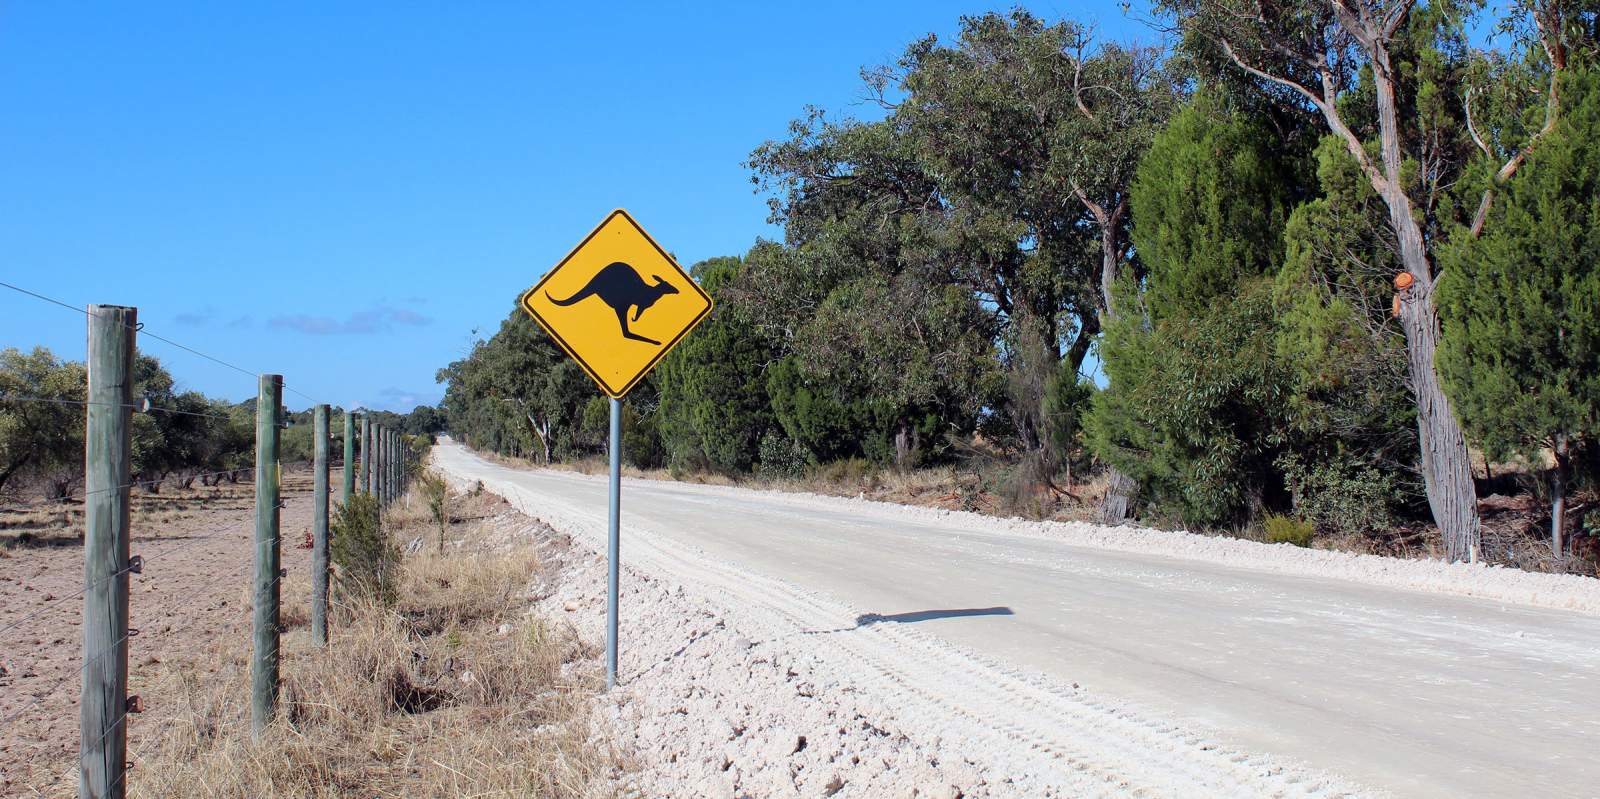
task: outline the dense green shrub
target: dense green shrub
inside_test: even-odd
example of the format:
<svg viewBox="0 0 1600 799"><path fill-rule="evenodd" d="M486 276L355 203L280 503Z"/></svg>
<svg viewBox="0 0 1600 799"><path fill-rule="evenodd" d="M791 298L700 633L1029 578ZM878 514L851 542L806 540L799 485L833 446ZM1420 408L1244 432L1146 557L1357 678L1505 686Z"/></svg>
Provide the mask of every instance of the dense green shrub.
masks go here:
<svg viewBox="0 0 1600 799"><path fill-rule="evenodd" d="M793 440L775 431L768 432L761 440L758 467L758 474L771 479L790 479L802 477L809 464L806 451Z"/></svg>
<svg viewBox="0 0 1600 799"><path fill-rule="evenodd" d="M401 556L399 548L390 538L381 521L377 499L370 494L358 493L352 495L347 503L338 506L330 521L330 557L337 570L337 588L349 596L372 596L386 602L393 601L396 572Z"/></svg>
<svg viewBox="0 0 1600 799"><path fill-rule="evenodd" d="M1393 528L1398 522L1396 510L1406 499L1408 492L1395 473L1348 462L1323 462L1309 463L1296 455L1286 455L1277 461L1286 478L1296 514L1312 524L1322 533L1373 536Z"/></svg>

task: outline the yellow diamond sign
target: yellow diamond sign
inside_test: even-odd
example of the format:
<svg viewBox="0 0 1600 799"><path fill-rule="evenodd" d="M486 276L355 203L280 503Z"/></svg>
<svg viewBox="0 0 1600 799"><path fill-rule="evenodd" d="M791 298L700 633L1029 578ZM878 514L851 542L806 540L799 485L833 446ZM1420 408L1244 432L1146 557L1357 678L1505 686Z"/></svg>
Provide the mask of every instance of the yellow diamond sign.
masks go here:
<svg viewBox="0 0 1600 799"><path fill-rule="evenodd" d="M626 211L618 208L519 300L521 305L589 374L609 397L621 399L712 309L712 300Z"/></svg>

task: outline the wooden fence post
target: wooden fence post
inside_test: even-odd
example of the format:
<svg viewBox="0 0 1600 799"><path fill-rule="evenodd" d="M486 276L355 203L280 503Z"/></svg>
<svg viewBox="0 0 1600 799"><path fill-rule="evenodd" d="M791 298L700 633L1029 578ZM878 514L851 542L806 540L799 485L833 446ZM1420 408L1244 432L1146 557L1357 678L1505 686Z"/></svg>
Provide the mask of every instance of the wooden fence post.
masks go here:
<svg viewBox="0 0 1600 799"><path fill-rule="evenodd" d="M312 580L312 638L316 646L324 646L328 640L327 619L329 580L328 522L329 500L329 405L319 404L314 409L314 470Z"/></svg>
<svg viewBox="0 0 1600 799"><path fill-rule="evenodd" d="M344 431L343 442L342 497L342 503L347 505L354 491L355 483L355 446L354 437L355 433L354 416L347 410L344 414L343 427Z"/></svg>
<svg viewBox="0 0 1600 799"><path fill-rule="evenodd" d="M404 465L400 455L400 432L396 430L391 432L391 447L394 478L392 482L391 501L398 501L403 492L403 471Z"/></svg>
<svg viewBox="0 0 1600 799"><path fill-rule="evenodd" d="M362 454L362 471L366 476L366 492L373 496L374 501L378 496L378 478L379 474L378 463L378 424L370 424L366 430L366 450Z"/></svg>
<svg viewBox="0 0 1600 799"><path fill-rule="evenodd" d="M85 503L83 649L84 662L80 708L80 769L79 792L80 799L120 799L125 796L127 688L129 573L138 566L129 558L129 487L131 452L130 424L137 311L131 307L92 304L88 309L88 368L85 440Z"/></svg>
<svg viewBox="0 0 1600 799"><path fill-rule="evenodd" d="M370 414L363 414L362 423L362 440L360 456L361 460L361 489L368 494L372 493L373 478L372 459L373 448L372 444L373 436Z"/></svg>
<svg viewBox="0 0 1600 799"><path fill-rule="evenodd" d="M373 471L371 485L371 492L381 508L383 501L383 470L385 461L382 443L382 425L374 424L372 431L372 449Z"/></svg>
<svg viewBox="0 0 1600 799"><path fill-rule="evenodd" d="M251 716L253 737L259 739L272 720L278 700L279 684L279 613L281 556L280 543L280 474L279 452L282 406L282 375L266 374L261 376L257 403L256 448L256 495L255 560Z"/></svg>

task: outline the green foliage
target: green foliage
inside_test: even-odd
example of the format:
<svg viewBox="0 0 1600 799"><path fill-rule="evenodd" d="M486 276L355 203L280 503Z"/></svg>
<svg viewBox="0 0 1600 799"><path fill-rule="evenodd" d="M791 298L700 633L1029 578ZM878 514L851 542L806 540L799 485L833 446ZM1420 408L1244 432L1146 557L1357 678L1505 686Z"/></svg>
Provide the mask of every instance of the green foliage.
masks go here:
<svg viewBox="0 0 1600 799"><path fill-rule="evenodd" d="M400 551L382 525L377 498L365 493L351 495L348 503L336 505L330 521L329 557L337 568L337 587L348 596L373 596L385 601L393 601Z"/></svg>
<svg viewBox="0 0 1600 799"><path fill-rule="evenodd" d="M13 347L0 350L0 488L19 475L48 475L81 473L83 446L83 408L72 404L85 400L87 373L82 363L60 361L46 348L40 347L27 354ZM24 397L39 398L47 401L25 401Z"/></svg>
<svg viewBox="0 0 1600 799"><path fill-rule="evenodd" d="M1263 507L1284 504L1282 477L1272 463L1288 443L1283 405L1287 376L1272 347L1275 313L1269 283L1262 277L1280 258L1280 224L1293 197L1294 164L1283 162L1266 130L1202 97L1158 135L1133 187L1134 237L1148 272L1143 286L1128 282L1118 288L1125 308L1145 310L1143 318L1128 312L1106 330L1101 352L1111 385L1095 396L1087 425L1091 450L1140 483L1142 501L1160 513L1176 516L1187 523L1210 526L1243 523Z"/></svg>
<svg viewBox="0 0 1600 799"><path fill-rule="evenodd" d="M638 395L648 393L647 387L639 387L624 403L622 409L622 447L623 461L638 468L647 469L660 467L665 462L666 452L657 428L660 412L648 414L635 410L642 398ZM596 395L585 404L580 425L582 440L596 442L593 446L604 455L608 450L610 418L610 398Z"/></svg>
<svg viewBox="0 0 1600 799"><path fill-rule="evenodd" d="M437 380L449 384L442 404L449 428L470 446L503 454L552 459L596 451L605 440L585 440L581 424L584 405L597 393L593 382L522 309L514 307L492 338L476 342L469 356L438 371Z"/></svg>
<svg viewBox="0 0 1600 799"><path fill-rule="evenodd" d="M1277 461L1287 481L1295 513L1325 533L1376 537L1394 528L1399 520L1398 508L1410 492L1402 483L1403 477L1395 471L1384 471L1351 458L1330 462L1311 463L1294 454L1287 454Z"/></svg>
<svg viewBox="0 0 1600 799"><path fill-rule="evenodd" d="M436 473L430 471L421 473L418 484L423 498L429 510L430 516L438 528L439 534L439 551L443 553L449 516L448 509L448 486L445 480Z"/></svg>
<svg viewBox="0 0 1600 799"><path fill-rule="evenodd" d="M1179 313L1200 314L1215 297L1231 294L1242 280L1274 270L1282 256L1282 232L1299 187L1295 179L1299 159L1285 156L1273 134L1258 121L1226 111L1216 96L1202 92L1158 134L1141 162L1131 192L1135 220L1131 238L1150 274L1143 302L1153 318L1160 319Z"/></svg>
<svg viewBox="0 0 1600 799"><path fill-rule="evenodd" d="M758 474L771 479L794 479L803 476L808 466L807 454L804 449L791 439L776 431L770 431L762 438L759 449Z"/></svg>
<svg viewBox="0 0 1600 799"><path fill-rule="evenodd" d="M1049 445L1054 449L1056 458L1064 463L1077 446L1084 419L1092 404L1096 389L1093 383L1081 377L1067 361L1062 361L1046 385L1043 401L1043 409L1050 435Z"/></svg>
<svg viewBox="0 0 1600 799"><path fill-rule="evenodd" d="M1270 335L1273 314L1268 287L1259 279L1241 286L1236 296L1216 298L1212 307L1199 316L1180 315L1157 321L1152 329L1141 329L1135 320L1120 321L1108 331L1103 351L1111 386L1095 395L1087 427L1091 450L1141 483L1141 498L1159 513L1174 515L1189 524L1209 526L1244 523L1262 508L1284 505L1282 479L1272 464L1286 443L1283 397L1285 376L1273 353Z"/></svg>
<svg viewBox="0 0 1600 799"><path fill-rule="evenodd" d="M1445 335L1437 354L1445 386L1469 434L1481 441L1491 456L1502 458L1515 454L1536 460L1541 449L1600 435L1600 70L1573 71L1563 83L1563 115L1555 130L1532 152L1524 169L1505 189L1481 239L1460 241L1445 252L1445 273L1438 286L1439 312Z"/></svg>
<svg viewBox="0 0 1600 799"><path fill-rule="evenodd" d="M765 385L764 367L773 354L752 323L741 317L739 304L729 301L723 289L738 277L743 265L740 258L726 257L699 262L690 271L718 304L710 316L664 360L653 377L659 389L660 402L654 422L660 431L666 460L679 468L705 468L729 474L747 472L754 466L759 441L774 425Z"/></svg>
<svg viewBox="0 0 1600 799"><path fill-rule="evenodd" d="M1315 152L1318 194L1293 212L1284 233L1286 258L1274 280L1273 295L1278 317L1274 335L1276 354L1289 373L1286 408L1298 462L1321 464L1322 476L1295 469L1286 471L1298 512L1325 530L1374 534L1392 518L1421 512L1421 488L1414 467L1417 457L1416 409L1407 384L1408 371L1404 335L1390 317L1393 275L1402 269L1389 244L1383 207L1354 160L1333 137L1324 138ZM1365 512L1314 511L1317 491L1330 490L1329 506L1369 502Z"/></svg>
<svg viewBox="0 0 1600 799"><path fill-rule="evenodd" d="M1267 543L1287 543L1302 547L1309 547L1314 535L1313 525L1287 516L1270 514L1263 519Z"/></svg>

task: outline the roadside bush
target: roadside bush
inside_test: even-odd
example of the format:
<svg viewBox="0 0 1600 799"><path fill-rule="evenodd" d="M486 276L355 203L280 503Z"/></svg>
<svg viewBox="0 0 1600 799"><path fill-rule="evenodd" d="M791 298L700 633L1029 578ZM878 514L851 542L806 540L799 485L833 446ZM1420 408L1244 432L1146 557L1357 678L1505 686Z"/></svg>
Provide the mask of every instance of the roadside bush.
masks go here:
<svg viewBox="0 0 1600 799"><path fill-rule="evenodd" d="M1396 476L1370 467L1338 462L1309 464L1294 455L1279 458L1277 466L1282 470L1290 492L1295 513L1321 532L1329 534L1348 534L1373 537L1391 530L1399 523L1394 509L1404 492Z"/></svg>
<svg viewBox="0 0 1600 799"><path fill-rule="evenodd" d="M802 477L809 463L806 451L793 439L770 430L760 441L758 471L761 476L771 479L790 479Z"/></svg>
<svg viewBox="0 0 1600 799"><path fill-rule="evenodd" d="M444 479L432 471L424 471L420 476L419 487L428 507L431 518L437 527L439 534L439 551L443 553L447 526L449 519L447 504L448 500L448 487Z"/></svg>
<svg viewBox="0 0 1600 799"><path fill-rule="evenodd" d="M1301 547L1308 547L1314 535L1314 530L1312 524L1289 517L1273 514L1265 517L1266 539L1268 543L1288 543Z"/></svg>
<svg viewBox="0 0 1600 799"><path fill-rule="evenodd" d="M401 553L382 525L377 499L367 493L353 494L347 503L339 506L330 521L330 556L337 570L337 589L347 597L373 597L386 603L393 601L395 576Z"/></svg>

